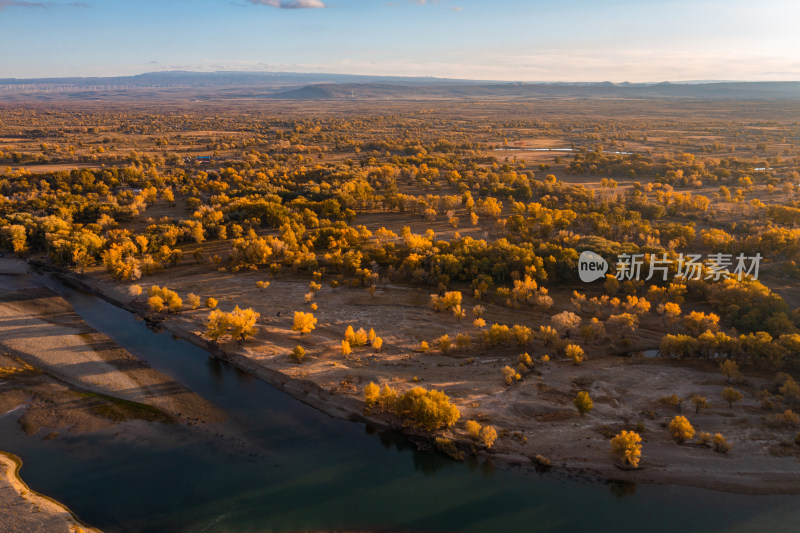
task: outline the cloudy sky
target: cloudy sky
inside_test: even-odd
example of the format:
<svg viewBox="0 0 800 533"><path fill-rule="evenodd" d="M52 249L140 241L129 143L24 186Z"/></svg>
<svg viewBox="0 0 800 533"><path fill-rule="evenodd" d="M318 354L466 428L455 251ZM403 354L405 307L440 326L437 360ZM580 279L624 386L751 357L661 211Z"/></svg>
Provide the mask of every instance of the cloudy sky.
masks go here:
<svg viewBox="0 0 800 533"><path fill-rule="evenodd" d="M794 0L392 0L144 0L26 1L0 0L0 77L16 77L121 75L162 70L247 70L431 76L474 79L546 81L800 80L800 2Z"/></svg>

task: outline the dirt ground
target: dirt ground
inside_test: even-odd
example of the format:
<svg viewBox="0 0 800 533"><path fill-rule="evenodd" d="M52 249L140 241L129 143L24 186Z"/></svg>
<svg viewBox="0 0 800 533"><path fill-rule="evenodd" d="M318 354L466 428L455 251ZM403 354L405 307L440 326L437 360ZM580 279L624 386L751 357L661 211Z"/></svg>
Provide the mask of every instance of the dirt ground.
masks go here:
<svg viewBox="0 0 800 533"><path fill-rule="evenodd" d="M316 297L318 322L315 331L302 336L291 330L293 311L310 311L304 299L310 280L259 273L210 272L201 266L186 265L148 277L146 282L170 287L184 297L190 292L219 299L219 308L252 307L261 314L259 332L252 341L223 343L223 352L242 357L249 371L263 370L287 376L280 384L291 393L290 382L313 383L328 393L324 401L338 406L340 417L363 405L363 387L371 381L404 390L415 385L443 390L460 409L462 417L456 426L442 434L470 448L470 441L463 424L470 419L495 426L500 435L491 452L506 461L526 463L539 454L556 466L622 480L683 484L748 493L800 492L800 447L793 443L797 428L769 426L765 419L779 410L762 410L758 394L762 387L772 385L773 375L748 374L746 381L735 385L745 398L730 408L720 395L728 384L714 362L684 362L640 356L619 357L621 347L606 340L584 345L589 359L577 366L535 342L526 350L535 360L547 353L553 358L549 363L537 362L532 370L511 387L505 384L500 370L506 365L516 366L521 348L488 349L474 344L469 350L444 353L433 349L433 340L446 333L453 339L458 332L478 333L469 316L461 321L428 309L429 291L408 286L380 285L373 298L362 288L341 287L336 290L325 284ZM658 400L673 393L685 399L681 410L698 432L722 433L734 448L725 455L695 443L678 444L672 440L666 424L679 412ZM609 439L623 429L639 430L643 438L643 457L638 471L618 469L610 453ZM548 312L509 308L484 302L486 323L535 325L548 322L549 316L568 307L556 305ZM207 308L158 317L171 332L200 341ZM83 280L93 288L148 316L143 297L133 299L124 287L97 270ZM385 343L379 353L369 348L357 348L348 356L341 355L340 342L347 326L373 328ZM643 326L629 352L658 346L658 317L644 317ZM595 404L590 414L580 416L572 402L579 390L588 390ZM693 393L705 396L711 406L697 414L688 399ZM303 364L294 363L288 354L300 344L308 354ZM432 344L431 352L421 354L417 349L423 339ZM256 289L256 280L271 280L268 289ZM392 420L391 415L371 414L376 421ZM477 303L465 296L465 309ZM563 304L564 294L554 299Z"/></svg>

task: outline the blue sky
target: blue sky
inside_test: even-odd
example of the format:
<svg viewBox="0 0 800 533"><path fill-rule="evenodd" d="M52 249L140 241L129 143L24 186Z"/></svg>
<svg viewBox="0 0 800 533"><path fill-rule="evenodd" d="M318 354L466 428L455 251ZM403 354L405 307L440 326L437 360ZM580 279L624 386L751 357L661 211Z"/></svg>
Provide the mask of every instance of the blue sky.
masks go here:
<svg viewBox="0 0 800 533"><path fill-rule="evenodd" d="M144 0L26 1L0 0L0 77L125 75L158 70L257 70L424 76L523 81L668 81L718 79L745 80L800 80L800 3L795 0L528 0Z"/></svg>

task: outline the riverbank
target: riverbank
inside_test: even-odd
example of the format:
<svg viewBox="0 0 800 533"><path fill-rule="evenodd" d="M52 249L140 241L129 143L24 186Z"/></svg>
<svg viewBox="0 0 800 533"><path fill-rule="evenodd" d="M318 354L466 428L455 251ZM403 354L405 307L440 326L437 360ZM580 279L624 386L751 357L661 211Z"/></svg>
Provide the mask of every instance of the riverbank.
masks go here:
<svg viewBox="0 0 800 533"><path fill-rule="evenodd" d="M31 490L19 476L19 471L22 466L21 460L12 454L0 451L0 519L0 533L13 533L17 532L36 533L100 533L100 530L91 527L84 524L66 507L52 499Z"/></svg>
<svg viewBox="0 0 800 533"><path fill-rule="evenodd" d="M150 314L140 300L131 297L125 287L98 273L81 277L63 273L64 279L111 302L157 323L174 335L187 340L331 416L365 422L378 427L399 429L415 440L433 441L431 436L402 425L396 417L379 413L363 414L363 386L370 381L399 385L414 384L444 390L462 410L462 422L471 418L496 426L501 434L492 450L476 450L482 457L503 464L533 468L536 456L545 457L557 471L628 482L683 485L747 494L800 494L800 462L788 431L782 441L764 423L765 415L758 407L757 392L763 383L756 378L742 385L749 396L733 411L716 399L726 382L716 370L667 361L608 357L594 357L578 367L561 362L545 365L513 387L503 386L499 371L506 354L480 353L474 357L413 353L400 334L386 334L388 348L376 353L342 357L335 347L347 324L373 326L381 335L393 323L430 329L438 326L412 305L403 306L403 301L418 297L412 289L396 288L390 296L372 298L343 290L321 296L318 329L302 338L290 330L291 299L302 295L305 281L273 280L268 304L272 312L264 312L265 299L249 275L225 276L219 274L184 272L170 276L157 275L147 281L185 292L204 286L211 287L229 304L253 305L262 314L261 331L253 341L216 346L201 337L206 311L187 311L167 316ZM657 398L673 393L686 397L696 392L708 395L713 405L699 414L685 413L699 431L722 432L735 448L726 455L698 445L677 445L671 438L665 424L675 415L675 409L659 403ZM622 429L630 428L640 421L644 447L641 469L620 470L609 453L609 438ZM579 416L570 403L577 387L588 389L595 400L595 409L587 416ZM474 445L461 427L441 433L468 452ZM303 365L294 364L287 355L297 343L305 347L309 358ZM336 310L325 315L321 307Z"/></svg>
<svg viewBox="0 0 800 533"><path fill-rule="evenodd" d="M12 372L16 380L25 379L26 387L6 387L0 395L0 404L14 403L12 396L24 399L28 406L21 422L28 432L35 432L44 427L54 430L67 427L71 431L92 431L126 418L142 418L153 421L200 424L224 421L225 417L221 411L168 376L156 371L100 333L89 327L65 300L49 289L33 282L16 268L2 262L0 273L9 276L0 286L0 355L6 363L2 366ZM75 396L106 405L90 405L87 412L63 406L77 403ZM48 401L39 401L46 396Z"/></svg>
<svg viewBox="0 0 800 533"><path fill-rule="evenodd" d="M162 373L157 372L86 324L65 300L50 290L32 281L27 264L0 258L0 398L0 416L13 416L26 435L55 440L61 434L95 433L127 421L140 421L167 424L204 425L224 421L226 417L222 411ZM96 531L80 525L71 513L55 501L32 492L16 476L18 459L10 455L0 455L5 469L0 495L0 531Z"/></svg>

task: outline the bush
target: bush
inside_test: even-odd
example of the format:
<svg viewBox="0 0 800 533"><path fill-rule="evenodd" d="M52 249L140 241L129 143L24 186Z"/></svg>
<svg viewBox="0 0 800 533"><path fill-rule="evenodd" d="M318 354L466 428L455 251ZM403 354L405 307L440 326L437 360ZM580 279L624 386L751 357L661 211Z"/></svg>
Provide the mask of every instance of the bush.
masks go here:
<svg viewBox="0 0 800 533"><path fill-rule="evenodd" d="M565 349L566 356L571 359L575 365L579 364L585 359L585 355L584 351L580 346L572 344L568 344Z"/></svg>
<svg viewBox="0 0 800 533"><path fill-rule="evenodd" d="M161 312L165 307L163 299L159 296L150 296L147 301L148 308L152 311L157 312Z"/></svg>
<svg viewBox="0 0 800 533"><path fill-rule="evenodd" d="M208 297L205 302L205 306L210 309L213 309L217 307L218 303L217 299L216 299L212 297Z"/></svg>
<svg viewBox="0 0 800 533"><path fill-rule="evenodd" d="M672 436L678 443L682 443L694 437L695 431L691 424L685 417L678 415L673 418L669 425L669 429Z"/></svg>
<svg viewBox="0 0 800 533"><path fill-rule="evenodd" d="M297 311L294 314L292 330L300 332L301 335L311 332L315 327L317 320L312 313L308 313Z"/></svg>
<svg viewBox="0 0 800 533"><path fill-rule="evenodd" d="M593 407L593 403L588 392L586 391L579 391L574 401L575 406L581 415L584 415L590 411Z"/></svg>
<svg viewBox="0 0 800 533"><path fill-rule="evenodd" d="M509 366L505 366L502 370L502 372L506 385L510 385L517 381L521 379L520 374L515 370Z"/></svg>
<svg viewBox="0 0 800 533"><path fill-rule="evenodd" d="M372 341L372 346L375 351L380 351L382 347L383 343L383 339L380 337L375 337Z"/></svg>
<svg viewBox="0 0 800 533"><path fill-rule="evenodd" d="M767 419L769 424L776 426L796 427L800 422L800 414L794 413L791 409L787 409L782 413L771 415Z"/></svg>
<svg viewBox="0 0 800 533"><path fill-rule="evenodd" d="M176 292L165 287L164 288L154 285L149 288L150 298L152 299L156 297L160 298L162 302L162 309L166 307L172 312L179 312L182 308L183 302ZM149 298L148 305L150 302Z"/></svg>
<svg viewBox="0 0 800 533"><path fill-rule="evenodd" d="M690 400L695 407L696 411L696 414L698 414L702 408L707 408L709 404L705 397L698 394L693 394L690 398Z"/></svg>
<svg viewBox="0 0 800 533"><path fill-rule="evenodd" d="M716 433L713 438L712 444L714 451L721 453L727 453L732 449L732 445L729 443L727 441L723 435L719 433Z"/></svg>
<svg viewBox="0 0 800 533"><path fill-rule="evenodd" d="M191 293L187 296L187 303L190 309L195 310L199 308L201 304L201 298L195 294Z"/></svg>
<svg viewBox="0 0 800 533"><path fill-rule="evenodd" d="M223 337L228 336L233 340L237 340L242 342L256 334L256 322L261 315L250 308L240 309L237 305L232 312L226 313L218 309L213 309L209 315L206 325L206 336L216 342Z"/></svg>
<svg viewBox="0 0 800 533"><path fill-rule="evenodd" d="M733 403L740 401L743 397L741 392L731 387L726 387L723 391L722 395L723 399L729 403L729 407L733 408L732 407Z"/></svg>
<svg viewBox="0 0 800 533"><path fill-rule="evenodd" d="M449 335L445 334L437 340L438 346L442 353L448 353L451 347L451 341Z"/></svg>
<svg viewBox="0 0 800 533"><path fill-rule="evenodd" d="M365 406L368 408L370 408L378 403L380 394L380 387L373 382L368 383L364 388Z"/></svg>
<svg viewBox="0 0 800 533"><path fill-rule="evenodd" d="M497 433L493 426L484 426L479 433L479 437L482 443L489 449L493 446L494 443L497 438Z"/></svg>
<svg viewBox="0 0 800 533"><path fill-rule="evenodd" d="M430 431L444 427L451 427L461 417L458 409L442 391L433 390L429 391L421 387L414 387L398 397L395 403L395 410L398 415L410 421L416 426Z"/></svg>
<svg viewBox="0 0 800 533"><path fill-rule="evenodd" d="M624 430L611 439L611 450L614 455L624 462L633 467L638 467L641 456L641 436L637 433Z"/></svg>
<svg viewBox="0 0 800 533"><path fill-rule="evenodd" d="M477 422L473 420L468 420L465 425L465 429L472 439L476 440L480 437L481 425ZM797 435L800 436L800 434Z"/></svg>
<svg viewBox="0 0 800 533"><path fill-rule="evenodd" d="M294 362L298 363L302 363L305 357L306 353L303 347L298 345L293 349L291 357Z"/></svg>
<svg viewBox="0 0 800 533"><path fill-rule="evenodd" d="M680 413L683 399L675 394L660 398L659 401L661 404L675 408L678 413Z"/></svg>

